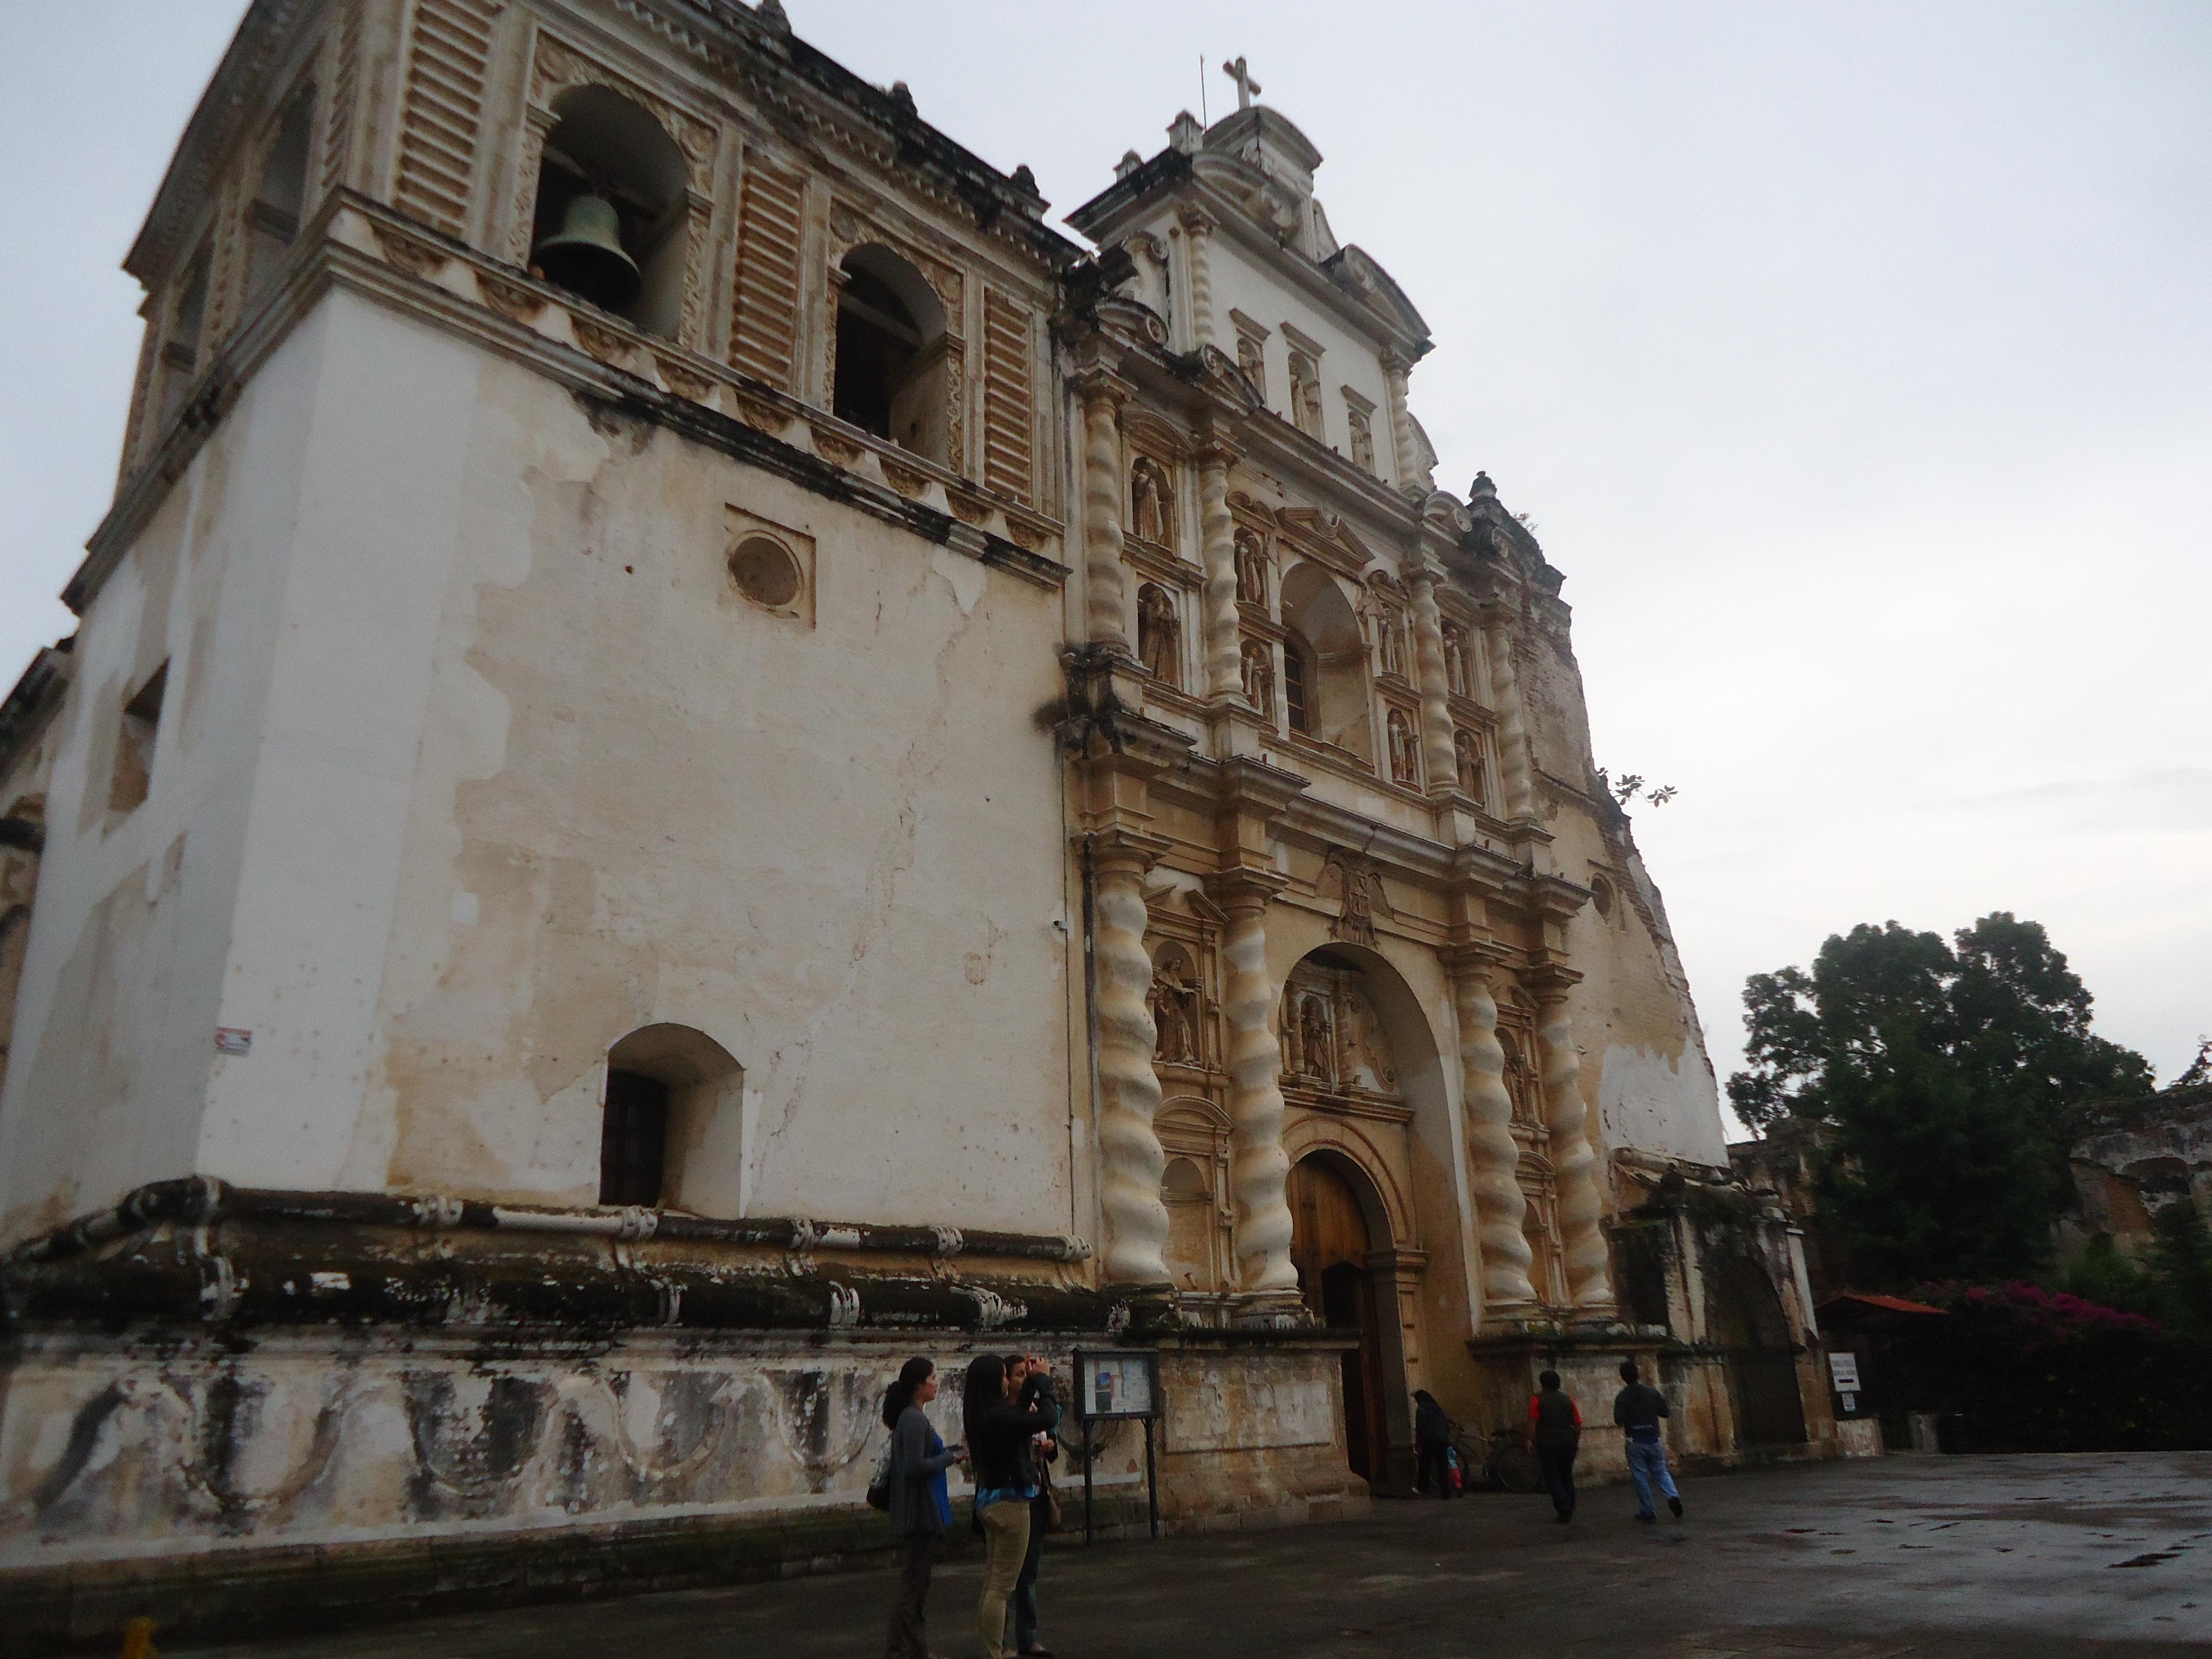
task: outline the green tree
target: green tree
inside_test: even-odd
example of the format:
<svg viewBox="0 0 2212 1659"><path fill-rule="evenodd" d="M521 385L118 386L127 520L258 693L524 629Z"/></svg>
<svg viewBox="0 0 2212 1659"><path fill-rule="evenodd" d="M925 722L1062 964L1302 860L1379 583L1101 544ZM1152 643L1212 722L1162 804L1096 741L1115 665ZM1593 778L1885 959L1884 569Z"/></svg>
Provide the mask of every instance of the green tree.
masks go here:
<svg viewBox="0 0 2212 1659"><path fill-rule="evenodd" d="M1991 1279L2033 1272L2046 1258L2051 1227L2069 1195L2065 1159L2084 1101L2151 1091L2151 1070L2140 1056L2093 1034L2090 994L2039 925L1999 911L1944 939L1934 933L1863 924L1826 941L1812 965L1751 976L1746 989L1748 1069L1730 1078L1728 1094L1739 1115L1759 1133L1789 1116L1820 1125L1826 1152L1821 1184L1857 1276L1875 1284L1946 1278Z"/></svg>

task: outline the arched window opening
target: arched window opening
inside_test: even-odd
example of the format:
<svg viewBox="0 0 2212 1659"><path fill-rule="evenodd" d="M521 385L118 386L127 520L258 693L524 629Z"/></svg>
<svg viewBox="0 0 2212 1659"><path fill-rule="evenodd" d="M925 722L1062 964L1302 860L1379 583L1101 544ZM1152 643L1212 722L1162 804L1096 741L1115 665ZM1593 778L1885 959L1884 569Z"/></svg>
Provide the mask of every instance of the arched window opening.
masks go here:
<svg viewBox="0 0 2212 1659"><path fill-rule="evenodd" d="M665 1176L667 1126L671 1091L667 1084L640 1073L611 1069L608 1074L602 1137L599 1202L606 1205L658 1206L661 1200Z"/></svg>
<svg viewBox="0 0 2212 1659"><path fill-rule="evenodd" d="M1369 653L1354 608L1334 576L1316 564L1305 562L1284 573L1280 586L1281 617L1285 627L1285 702L1291 701L1287 683L1293 674L1303 675L1299 714L1292 717L1291 728L1346 750L1370 766L1376 763L1376 737L1369 678ZM1292 650L1301 652L1299 667L1291 667Z"/></svg>
<svg viewBox="0 0 2212 1659"><path fill-rule="evenodd" d="M837 417L913 453L941 462L948 461L947 344L942 306L915 267L880 246L855 249L843 260L838 300L833 410Z"/></svg>
<svg viewBox="0 0 2212 1659"><path fill-rule="evenodd" d="M1590 885L1593 908L1601 919L1610 921L1613 913L1614 895L1612 884L1601 874L1593 875Z"/></svg>
<svg viewBox="0 0 2212 1659"><path fill-rule="evenodd" d="M295 94L284 108L276 137L265 155L256 194L247 210L249 294L257 297L265 290L299 234L305 205L315 100L314 88L307 86Z"/></svg>
<svg viewBox="0 0 2212 1659"><path fill-rule="evenodd" d="M1294 631L1285 637L1284 653L1285 702L1291 730L1310 735L1317 732L1312 694L1314 674L1311 647Z"/></svg>
<svg viewBox="0 0 2212 1659"><path fill-rule="evenodd" d="M684 266L688 254L688 163L675 141L647 111L609 88L587 85L564 93L554 104L559 120L547 137L539 173L533 228L532 263L534 274L650 332L673 337L680 325Z"/></svg>
<svg viewBox="0 0 2212 1659"><path fill-rule="evenodd" d="M743 1070L727 1051L702 1031L678 1024L657 1024L632 1032L609 1050L601 1149L599 1203L678 1208L708 1215L733 1217L738 1213L742 1168Z"/></svg>

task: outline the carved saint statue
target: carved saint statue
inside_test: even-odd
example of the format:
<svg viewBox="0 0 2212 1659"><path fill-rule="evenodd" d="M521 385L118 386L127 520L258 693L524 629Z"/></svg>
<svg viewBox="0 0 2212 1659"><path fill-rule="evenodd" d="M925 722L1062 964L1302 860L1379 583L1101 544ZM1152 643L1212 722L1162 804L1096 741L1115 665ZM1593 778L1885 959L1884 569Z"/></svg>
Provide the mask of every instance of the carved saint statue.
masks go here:
<svg viewBox="0 0 2212 1659"><path fill-rule="evenodd" d="M1139 538L1163 545L1172 545L1170 530L1172 520L1172 499L1167 481L1158 465L1147 457L1139 457L1132 465L1132 530Z"/></svg>
<svg viewBox="0 0 2212 1659"><path fill-rule="evenodd" d="M1385 605L1377 608L1375 614L1380 648L1381 672L1385 674L1405 678L1402 631L1395 609Z"/></svg>
<svg viewBox="0 0 2212 1659"><path fill-rule="evenodd" d="M1238 601L1263 606L1267 604L1266 556L1256 535L1249 530L1240 530L1236 536L1235 564Z"/></svg>
<svg viewBox="0 0 2212 1659"><path fill-rule="evenodd" d="M1456 624L1447 623L1443 625L1442 635L1448 684L1451 693L1462 696L1472 696L1468 676L1468 642L1465 630Z"/></svg>
<svg viewBox="0 0 2212 1659"><path fill-rule="evenodd" d="M1249 640L1243 644L1241 653L1243 690L1247 702L1263 719L1273 720L1274 677L1271 653L1265 641Z"/></svg>
<svg viewBox="0 0 2212 1659"><path fill-rule="evenodd" d="M1139 657L1147 672L1170 685L1179 684L1179 623L1174 602L1164 588L1156 584L1146 584L1139 595Z"/></svg>
<svg viewBox="0 0 2212 1659"><path fill-rule="evenodd" d="M1187 979L1188 967L1178 952L1164 952L1155 969L1152 995L1157 1034L1156 1059L1172 1064L1200 1065L1198 1027L1198 988Z"/></svg>
<svg viewBox="0 0 2212 1659"><path fill-rule="evenodd" d="M1401 784L1418 787L1419 783L1419 759L1418 745L1410 720L1403 711L1393 709L1389 715L1387 725L1392 780Z"/></svg>
<svg viewBox="0 0 2212 1659"><path fill-rule="evenodd" d="M1281 1073L1285 1078L1297 1075L1300 1068L1303 1042L1295 998L1286 994L1281 1005L1279 1018L1279 1038L1281 1048Z"/></svg>
<svg viewBox="0 0 2212 1659"><path fill-rule="evenodd" d="M1461 728L1455 732L1455 746L1459 787L1462 793L1479 803L1484 799L1484 769L1480 740L1474 732Z"/></svg>
<svg viewBox="0 0 2212 1659"><path fill-rule="evenodd" d="M1328 1004L1318 995L1310 995L1303 999L1301 1024L1303 1042L1302 1071L1310 1076L1330 1083L1335 1080L1332 1056L1333 1019Z"/></svg>

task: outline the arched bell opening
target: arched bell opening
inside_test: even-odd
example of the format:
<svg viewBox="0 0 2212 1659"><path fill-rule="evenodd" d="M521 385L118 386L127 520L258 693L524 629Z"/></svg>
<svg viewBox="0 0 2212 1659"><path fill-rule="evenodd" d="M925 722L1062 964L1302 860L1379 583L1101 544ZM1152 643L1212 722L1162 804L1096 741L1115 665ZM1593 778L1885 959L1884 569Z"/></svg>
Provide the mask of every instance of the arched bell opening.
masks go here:
<svg viewBox="0 0 2212 1659"><path fill-rule="evenodd" d="M1376 754L1367 670L1367 653L1354 609L1333 576L1319 566L1306 562L1293 567L1281 580L1281 611L1286 632L1285 648L1285 700L1291 728L1353 753L1371 766Z"/></svg>
<svg viewBox="0 0 2212 1659"><path fill-rule="evenodd" d="M681 327L683 278L688 253L688 163L678 144L655 118L639 105L605 87L585 86L563 92L552 106L559 119L545 138L532 225L532 272L651 333L673 337Z"/></svg>
<svg viewBox="0 0 2212 1659"><path fill-rule="evenodd" d="M949 461L948 343L943 305L917 269L887 247L872 244L853 250L841 264L832 410L837 417L918 455L942 463Z"/></svg>

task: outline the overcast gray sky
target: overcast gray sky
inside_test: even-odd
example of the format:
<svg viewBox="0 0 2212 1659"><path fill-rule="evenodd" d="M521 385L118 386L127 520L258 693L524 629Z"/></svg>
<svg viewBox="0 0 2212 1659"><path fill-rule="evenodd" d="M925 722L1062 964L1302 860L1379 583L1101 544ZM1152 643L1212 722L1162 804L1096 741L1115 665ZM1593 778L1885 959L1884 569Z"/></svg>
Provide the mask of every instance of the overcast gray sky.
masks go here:
<svg viewBox="0 0 2212 1659"><path fill-rule="evenodd" d="M1739 1063L1742 978L1808 958L1828 933L1886 918L1947 932L1998 908L2044 921L2096 994L2100 1028L2173 1075L2212 1024L2212 3L2179 0L1366 4L1129 0L1109 11L1042 4L786 0L798 31L874 82L908 81L924 115L1002 167L1026 161L1063 211L1105 185L1125 149L1152 153L1178 108L1224 108L1223 57L1248 56L1262 94L1316 142L1334 228L1389 267L1431 325L1438 349L1414 375L1413 398L1455 489L1486 467L1566 575L1601 761L1679 787L1676 801L1637 813L1723 1074ZM0 218L11 240L0 268L0 471L12 509L0 530L0 682L71 621L54 599L106 506L138 338L136 288L117 269L185 118L243 9L237 0L4 0L9 51L0 60Z"/></svg>

